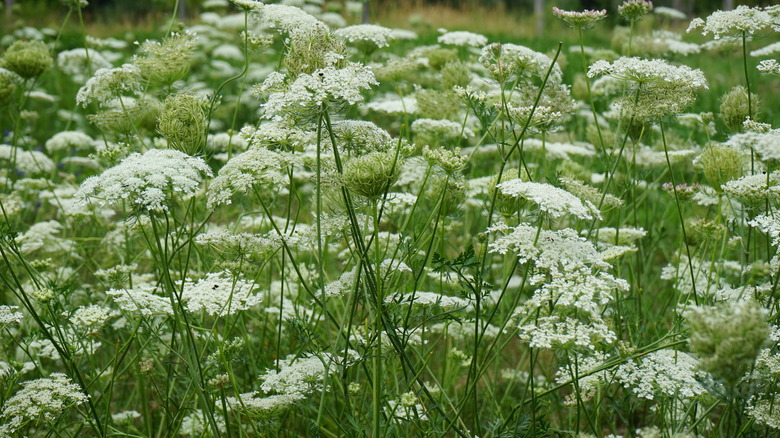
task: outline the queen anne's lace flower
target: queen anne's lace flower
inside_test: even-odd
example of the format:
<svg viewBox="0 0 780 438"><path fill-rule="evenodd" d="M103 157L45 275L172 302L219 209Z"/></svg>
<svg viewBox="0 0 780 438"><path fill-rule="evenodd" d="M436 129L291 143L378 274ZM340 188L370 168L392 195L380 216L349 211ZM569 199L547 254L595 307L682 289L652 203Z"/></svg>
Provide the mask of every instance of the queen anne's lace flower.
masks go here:
<svg viewBox="0 0 780 438"><path fill-rule="evenodd" d="M38 151L28 151L21 148L4 144L0 144L0 161L5 161L9 163L13 163L14 167L17 171L32 175L43 174L51 172L55 169L55 165L53 161L44 154ZM11 167L6 164L7 168Z"/></svg>
<svg viewBox="0 0 780 438"><path fill-rule="evenodd" d="M84 107L93 102L97 102L101 106L107 106L115 98L119 96L131 94L139 94L142 88L140 70L133 64L126 64L117 68L106 68L97 70L92 78L90 78L84 86L80 88L76 97L76 103Z"/></svg>
<svg viewBox="0 0 780 438"><path fill-rule="evenodd" d="M375 48L381 48L389 46L389 42L393 39L393 30L382 26L369 24L360 24L346 27L334 31L335 35L343 39L347 42L357 45L369 45Z"/></svg>
<svg viewBox="0 0 780 438"><path fill-rule="evenodd" d="M0 305L0 327L12 324L17 324L22 321L23 316L22 312L17 312L18 306L12 306Z"/></svg>
<svg viewBox="0 0 780 438"><path fill-rule="evenodd" d="M552 10L554 15L562 20L574 28L581 29L587 29L592 27L599 21L606 17L607 13L606 9L600 10L568 11L553 7Z"/></svg>
<svg viewBox="0 0 780 438"><path fill-rule="evenodd" d="M272 28L280 30L281 32L289 34L300 31L306 31L314 27L321 27L326 28L325 24L321 21L297 7L278 4L264 4L260 10L261 14L260 21Z"/></svg>
<svg viewBox="0 0 780 438"><path fill-rule="evenodd" d="M683 65L675 66L663 60L648 60L635 57L622 57L612 63L602 60L597 61L589 67L587 76L591 78L602 75L608 75L620 79L643 84L656 84L660 83L682 87L689 87L695 89L708 88L706 79L701 71Z"/></svg>
<svg viewBox="0 0 780 438"><path fill-rule="evenodd" d="M112 298L119 308L127 312L132 315L139 315L145 317L169 315L173 315L170 299L154 294L154 287L141 287L132 289L111 289L105 293Z"/></svg>
<svg viewBox="0 0 780 438"><path fill-rule="evenodd" d="M542 230L539 234L536 227L523 224L513 228L502 225L498 225L491 228L487 232L506 232L489 245L490 253L505 254L509 252L516 254L520 263L524 263L529 260L533 260L536 266L540 268L554 271L561 270L573 270L583 266L590 266L596 268L605 268L610 266L602 257L593 244L582 237L574 230L568 229L554 231Z"/></svg>
<svg viewBox="0 0 780 438"><path fill-rule="evenodd" d="M777 60L773 59L767 59L769 60L764 60L760 62L757 68L762 74L780 75L780 64L778 64Z"/></svg>
<svg viewBox="0 0 780 438"><path fill-rule="evenodd" d="M54 423L64 410L72 406L81 405L87 401L88 396L82 392L79 386L71 382L70 378L61 373L53 373L49 377L23 382L22 389L5 401L1 415L7 422L0 427L0 436L12 436L18 430L27 424L34 421L42 421L48 423Z"/></svg>
<svg viewBox="0 0 780 438"><path fill-rule="evenodd" d="M203 312L209 315L222 317L246 310L260 303L264 295L258 293L254 284L245 280L235 278L227 272L209 273L207 277L197 282L185 285L182 294L182 301L186 303L187 310L194 313Z"/></svg>
<svg viewBox="0 0 780 438"><path fill-rule="evenodd" d="M237 193L246 193L256 186L264 183L277 186L281 186L289 182L286 175L283 171L290 165L300 161L291 154L274 152L262 147L254 147L234 157L220 169L218 176L212 182L207 191L208 198L207 205L210 210L221 204L229 204L233 195Z"/></svg>
<svg viewBox="0 0 780 438"><path fill-rule="evenodd" d="M698 382L706 377L706 373L697 370L698 360L686 353L673 350L660 350L641 357L641 359L627 362L619 367L616 374L617 378L626 388L630 388L640 397L652 400L657 395L687 399L704 394L707 390Z"/></svg>
<svg viewBox="0 0 780 438"><path fill-rule="evenodd" d="M483 35L466 31L454 31L452 32L448 32L438 37L438 42L442 44L460 46L475 47L479 48L484 46L488 43L488 39Z"/></svg>
<svg viewBox="0 0 780 438"><path fill-rule="evenodd" d="M502 183L496 186L503 194L518 198L525 198L537 204L541 210L555 218L570 214L584 220L590 220L596 217L600 217L598 210L592 203L588 201L582 202L579 198L564 190L545 183L526 182L521 179L517 178Z"/></svg>
<svg viewBox="0 0 780 438"><path fill-rule="evenodd" d="M258 91L280 89L272 92L263 108L264 115L269 119L275 116L285 117L292 114L319 109L324 103L345 103L354 104L363 100L362 91L378 84L371 70L361 64L351 63L342 68L328 67L316 70L311 74L300 74L289 87L284 87L278 76L269 76Z"/></svg>
<svg viewBox="0 0 780 438"><path fill-rule="evenodd" d="M167 203L172 193L182 197L192 195L198 189L203 175L211 176L211 169L202 159L189 156L179 151L168 149L152 149L142 154L134 153L125 159L118 165L105 171L101 175L88 178L82 184L75 197L85 200L95 198L102 205L128 201L132 207L148 211L168 211Z"/></svg>
<svg viewBox="0 0 780 438"><path fill-rule="evenodd" d="M703 35L712 34L715 39L718 39L725 35L739 35L743 34L751 35L772 25L772 18L770 14L758 7L753 8L743 5L741 5L732 10L726 11L717 11L713 13L705 20L698 18L692 20L687 30L689 33L693 30L701 28Z"/></svg>

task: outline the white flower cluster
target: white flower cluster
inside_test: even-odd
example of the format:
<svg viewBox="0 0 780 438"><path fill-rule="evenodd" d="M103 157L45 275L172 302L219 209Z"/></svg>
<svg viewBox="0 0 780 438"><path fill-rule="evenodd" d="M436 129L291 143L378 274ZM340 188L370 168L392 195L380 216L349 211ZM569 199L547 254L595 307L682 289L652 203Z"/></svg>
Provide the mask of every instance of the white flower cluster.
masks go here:
<svg viewBox="0 0 780 438"><path fill-rule="evenodd" d="M174 315L170 299L165 297L160 296L154 293L155 288L151 287L137 287L132 289L112 289L107 291L106 295L110 296L120 309L132 315L138 315L144 317Z"/></svg>
<svg viewBox="0 0 780 438"><path fill-rule="evenodd" d="M416 291L416 292L403 294L399 293L392 294L386 297L385 302L406 305L411 305L423 307L438 307L446 311L465 309L469 306L469 302L460 298L444 295L433 292Z"/></svg>
<svg viewBox="0 0 780 438"><path fill-rule="evenodd" d="M15 432L30 422L39 421L50 423L56 422L58 417L69 407L84 404L89 397L82 392L79 386L71 382L70 378L61 373L53 373L49 377L23 382L21 389L5 401L1 416L8 421L0 427L0 436L13 436Z"/></svg>
<svg viewBox="0 0 780 438"><path fill-rule="evenodd" d="M692 356L684 352L666 349L657 351L628 362L618 367L616 377L624 386L635 392L637 396L651 400L658 394L673 398L687 399L707 393L700 381L706 378L707 373L697 370L698 360Z"/></svg>
<svg viewBox="0 0 780 438"><path fill-rule="evenodd" d="M43 153L34 150L28 151L21 148L12 146L5 144L0 144L0 160L15 164L14 167L17 171L33 175L49 173L55 170L55 165L53 161ZM8 168L12 167L9 164Z"/></svg>
<svg viewBox="0 0 780 438"><path fill-rule="evenodd" d="M311 74L300 74L285 92L272 92L263 108L264 115L269 119L275 116L284 116L304 110L319 109L324 103L333 102L354 104L363 100L362 91L378 84L372 71L362 64L351 63L342 68L330 67L319 69ZM279 77L269 77L260 88L272 89L278 86Z"/></svg>
<svg viewBox="0 0 780 438"><path fill-rule="evenodd" d="M756 57L771 56L780 53L780 42L776 42L768 45L762 48L751 51L750 54L752 57Z"/></svg>
<svg viewBox="0 0 780 438"><path fill-rule="evenodd" d="M46 141L45 146L46 150L50 153L78 151L84 151L94 148L93 142L94 140L88 135L80 131L64 131L56 134Z"/></svg>
<svg viewBox="0 0 780 438"><path fill-rule="evenodd" d="M77 308L72 314L64 313L63 316L66 316L70 322L80 333L91 334L96 332L105 325L110 318L117 316L118 312L114 310L94 304Z"/></svg>
<svg viewBox="0 0 780 438"><path fill-rule="evenodd" d="M328 354L322 354L318 356L300 357L291 356L280 361L280 371L269 370L259 378L263 381L261 388L265 393L276 393L302 397L314 391L322 390L322 382L328 372L334 372L341 366ZM353 359L358 353L349 352ZM349 361L342 365L349 366Z"/></svg>
<svg viewBox="0 0 780 438"><path fill-rule="evenodd" d="M582 237L574 230L568 228L555 231L542 229L537 238L537 228L526 224L522 224L513 228L502 225L491 227L487 232L498 232L505 233L488 245L491 253L505 254L511 252L518 256L520 263L524 263L529 260L533 260L536 266L543 269L555 271L575 270L583 266L592 266L598 268L605 268L609 267L593 244Z"/></svg>
<svg viewBox="0 0 780 438"><path fill-rule="evenodd" d="M772 17L769 13L762 9L757 7L753 8L743 5L741 5L732 10L726 11L718 11L714 12L704 20L700 18L696 18L692 20L687 30L689 33L693 30L701 28L703 35L712 34L714 39L718 39L725 35L751 35L758 31L765 29L773 25Z"/></svg>
<svg viewBox="0 0 780 438"><path fill-rule="evenodd" d="M280 4L265 4L260 11L261 15L260 21L272 28L277 29L284 33L291 34L297 32L305 32L310 29L316 27L326 27L324 23L297 7Z"/></svg>
<svg viewBox="0 0 780 438"><path fill-rule="evenodd" d="M780 217L774 214L762 214L757 216L749 222L749 225L765 233L772 239L772 244L776 247L780 246Z"/></svg>
<svg viewBox="0 0 780 438"><path fill-rule="evenodd" d="M757 423L765 425L777 430L780 429L780 395L776 394L770 394L768 398L760 399L759 400L751 399L746 408L746 413L750 416L754 418Z"/></svg>
<svg viewBox="0 0 780 438"><path fill-rule="evenodd" d="M278 394L265 396L261 396L258 392L241 393L236 397L226 397L226 402L229 408L233 410L245 412L252 417L266 418L274 416L278 414L282 411L296 402L305 398L305 396L299 393L285 394Z"/></svg>
<svg viewBox="0 0 780 438"><path fill-rule="evenodd" d="M75 242L57 236L62 229L62 224L53 220L33 224L25 233L17 236L15 240L23 254L29 254L36 251L41 251L49 253L75 253L76 249Z"/></svg>
<svg viewBox="0 0 780 438"><path fill-rule="evenodd" d="M91 177L84 181L75 196L85 201L96 197L101 205L129 201L134 208L150 211L168 211L166 203L171 193L184 197L194 194L202 180L202 175L212 176L211 169L202 159L189 156L182 152L170 149L150 149L143 154L135 153L123 160L120 164L105 171L101 175Z"/></svg>
<svg viewBox="0 0 780 438"><path fill-rule="evenodd" d="M685 65L675 66L664 60L657 59L651 60L642 59L637 57L622 57L612 62L601 60L597 61L590 66L587 75L591 78L602 75L607 75L617 78L643 84L663 84L696 89L707 89L707 82L701 70L691 68Z"/></svg>
<svg viewBox="0 0 780 438"><path fill-rule="evenodd" d="M233 276L227 271L210 273L203 279L195 283L189 283L185 285L181 297L188 311L195 313L203 312L208 315L222 317L235 314L240 311L246 310L260 303L263 298L263 294L257 293L257 289L254 283Z"/></svg>
<svg viewBox="0 0 780 438"><path fill-rule="evenodd" d="M775 75L780 75L780 64L778 64L777 60L773 59L767 59L769 60L764 60L760 62L757 68L760 72L764 74Z"/></svg>
<svg viewBox="0 0 780 438"><path fill-rule="evenodd" d="M14 306L0 305L0 327L13 324L17 324L22 321L23 316L22 312L17 312L18 306Z"/></svg>
<svg viewBox="0 0 780 438"><path fill-rule="evenodd" d="M780 160L780 130L771 129L764 132L758 132L750 131L733 135L724 144L739 150L748 150L752 149L762 161L769 161Z"/></svg>
<svg viewBox="0 0 780 438"><path fill-rule="evenodd" d="M672 20L683 20L687 18L687 15L683 12L676 9L664 6L657 6L653 8L653 13L662 17L665 17Z"/></svg>
<svg viewBox="0 0 780 438"><path fill-rule="evenodd" d="M131 94L138 94L142 91L141 77L141 73L138 67L133 64L126 64L117 68L106 68L97 70L94 75L88 80L84 86L80 88L76 97L76 103L84 107L96 101L99 105L104 107L109 105L113 99L119 96Z"/></svg>
<svg viewBox="0 0 780 438"><path fill-rule="evenodd" d="M70 50L66 50L59 53L57 57L57 65L62 72L70 76L76 83L81 84L86 80L86 78L91 76L93 71L101 69L109 69L114 66L99 52L93 49L78 48Z"/></svg>
<svg viewBox="0 0 780 438"><path fill-rule="evenodd" d="M600 213L596 207L589 201L582 202L579 198L564 190L545 183L528 182L518 178L498 184L496 187L504 194L516 198L523 198L531 201L537 204L540 210L554 218L557 218L569 214L584 220L590 220L594 218L601 218Z"/></svg>
<svg viewBox="0 0 780 438"><path fill-rule="evenodd" d="M208 188L207 197L207 207L212 210L221 204L230 204L233 194L250 192L254 186L261 184L268 184L272 186L283 186L289 182L285 170L289 165L299 162L299 158L291 154L274 152L262 147L254 147L234 157L223 166Z"/></svg>
<svg viewBox="0 0 780 438"><path fill-rule="evenodd" d="M448 32L438 37L438 42L442 44L467 47L473 47L480 48L488 44L488 39L483 35L466 31L451 31L453 32Z"/></svg>
<svg viewBox="0 0 780 438"><path fill-rule="evenodd" d="M518 326L520 339L528 343L532 348L570 348L574 347L585 348L589 350L597 350L596 344L612 344L617 340L616 336L605 323L592 321L584 322L579 319L560 315L553 315L538 318L536 321Z"/></svg>
<svg viewBox="0 0 780 438"><path fill-rule="evenodd" d="M382 26L369 24L359 24L337 29L334 33L337 37L341 38L350 43L357 44L369 44L375 46L375 48L380 48L389 46L389 42L394 38L393 30Z"/></svg>
<svg viewBox="0 0 780 438"><path fill-rule="evenodd" d="M765 199L780 199L780 171L775 171L768 174L762 174L748 175L735 180L729 181L721 186L723 191L732 196L742 201L751 202L759 202Z"/></svg>

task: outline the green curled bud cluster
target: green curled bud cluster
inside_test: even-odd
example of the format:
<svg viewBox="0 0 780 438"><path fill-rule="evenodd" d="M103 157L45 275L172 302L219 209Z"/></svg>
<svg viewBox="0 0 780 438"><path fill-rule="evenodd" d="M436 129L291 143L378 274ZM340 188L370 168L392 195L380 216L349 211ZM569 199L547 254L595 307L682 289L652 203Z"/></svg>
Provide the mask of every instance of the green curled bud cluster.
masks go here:
<svg viewBox="0 0 780 438"><path fill-rule="evenodd" d="M733 148L724 145L712 144L704 150L697 160L697 164L701 165L705 176L710 185L718 192L722 192L721 186L729 181L735 180L743 176L743 156L741 152Z"/></svg>
<svg viewBox="0 0 780 438"><path fill-rule="evenodd" d="M472 81L472 74L468 67L462 61L452 61L445 64L441 69L442 83L443 89L448 90L452 89L456 86L465 87Z"/></svg>
<svg viewBox="0 0 780 438"><path fill-rule="evenodd" d="M397 161L395 151L378 151L350 159L344 167L342 178L344 185L352 192L370 199L376 199L384 195L391 185L397 181L401 170L401 163Z"/></svg>
<svg viewBox="0 0 780 438"><path fill-rule="evenodd" d="M170 96L164 101L162 110L159 116L157 130L168 141L169 147L191 155L195 155L202 150L204 144L207 119L204 109L204 102L198 97L191 93L182 92Z"/></svg>
<svg viewBox="0 0 780 438"><path fill-rule="evenodd" d="M300 74L311 74L320 69L333 66L340 68L346 64L346 48L345 44L334 35L324 26L314 26L312 28L292 33L287 41L287 52L283 62L290 78L296 78Z"/></svg>
<svg viewBox="0 0 780 438"><path fill-rule="evenodd" d="M727 128L733 132L737 132L741 130L745 121L751 117L747 89L740 85L733 88L723 96L720 108L720 116ZM757 95L751 93L752 113L754 119L759 105L759 99Z"/></svg>
<svg viewBox="0 0 780 438"><path fill-rule="evenodd" d="M186 33L174 33L163 39L162 43L150 40L145 41L140 48L141 55L134 58L134 63L139 69L143 77L152 82L163 84L170 84L182 78L188 73L192 61L194 44L194 36Z"/></svg>
<svg viewBox="0 0 780 438"><path fill-rule="evenodd" d="M7 49L2 58L2 62L1 66L17 74L26 80L40 76L53 63L53 59L49 52L48 47L41 41L33 40L35 41L16 41Z"/></svg>

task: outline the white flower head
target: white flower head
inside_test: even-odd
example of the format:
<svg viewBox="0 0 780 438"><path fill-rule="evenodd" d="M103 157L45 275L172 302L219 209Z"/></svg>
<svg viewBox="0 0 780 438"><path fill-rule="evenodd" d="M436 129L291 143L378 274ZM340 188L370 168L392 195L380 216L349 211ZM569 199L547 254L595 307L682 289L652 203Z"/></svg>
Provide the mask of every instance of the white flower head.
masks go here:
<svg viewBox="0 0 780 438"><path fill-rule="evenodd" d="M767 12L758 7L754 8L743 5L741 5L732 10L726 11L718 11L714 12L704 20L697 18L692 20L687 30L688 33L696 29L701 28L704 35L712 34L714 39L718 39L725 35L727 36L736 35L751 35L772 25L772 16Z"/></svg>
<svg viewBox="0 0 780 438"><path fill-rule="evenodd" d="M448 32L438 37L438 42L442 44L466 47L473 47L480 48L488 44L488 39L483 35L466 31L455 31L451 32Z"/></svg>
<svg viewBox="0 0 780 438"><path fill-rule="evenodd" d="M147 211L168 211L167 204L172 194L181 197L192 196L200 185L203 175L211 176L211 169L202 159L189 156L182 152L170 149L151 149L143 154L135 153L126 158L119 164L105 171L101 175L91 177L84 181L74 197L84 200L95 198L102 205L128 201L132 207Z"/></svg>
<svg viewBox="0 0 780 438"><path fill-rule="evenodd" d="M584 220L590 220L595 217L600 219L600 214L595 206L588 201L582 202L579 198L564 190L545 183L539 183L523 181L522 179L517 178L501 183L496 186L503 194L518 198L525 198L537 204L541 210L555 218L570 214Z"/></svg>

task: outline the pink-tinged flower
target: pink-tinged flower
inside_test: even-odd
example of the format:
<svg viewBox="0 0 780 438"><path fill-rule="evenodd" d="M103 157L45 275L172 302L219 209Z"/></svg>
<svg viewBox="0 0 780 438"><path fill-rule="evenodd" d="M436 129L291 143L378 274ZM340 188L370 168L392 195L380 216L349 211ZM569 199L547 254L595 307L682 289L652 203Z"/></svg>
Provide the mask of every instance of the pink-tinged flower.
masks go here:
<svg viewBox="0 0 780 438"><path fill-rule="evenodd" d="M595 10L573 11L568 11L562 10L554 6L552 9L554 15L570 25L571 27L579 29L587 29L593 27L595 23L606 17L607 13L606 9L599 11Z"/></svg>

